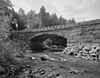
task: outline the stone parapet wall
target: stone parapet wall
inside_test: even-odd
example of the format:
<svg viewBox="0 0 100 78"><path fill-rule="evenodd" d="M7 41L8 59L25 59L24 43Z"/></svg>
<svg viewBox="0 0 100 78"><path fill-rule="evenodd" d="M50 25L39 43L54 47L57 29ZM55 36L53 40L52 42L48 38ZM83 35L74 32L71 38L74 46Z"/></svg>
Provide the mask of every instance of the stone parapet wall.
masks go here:
<svg viewBox="0 0 100 78"><path fill-rule="evenodd" d="M22 31L29 32L29 31L36 32L44 31L55 30L60 29L64 29L68 28L66 29L71 28L75 28L83 26L83 27L88 26L100 24L100 19L96 19L96 20L87 21L81 22L70 24L63 25L51 26L44 27L31 29L26 29Z"/></svg>

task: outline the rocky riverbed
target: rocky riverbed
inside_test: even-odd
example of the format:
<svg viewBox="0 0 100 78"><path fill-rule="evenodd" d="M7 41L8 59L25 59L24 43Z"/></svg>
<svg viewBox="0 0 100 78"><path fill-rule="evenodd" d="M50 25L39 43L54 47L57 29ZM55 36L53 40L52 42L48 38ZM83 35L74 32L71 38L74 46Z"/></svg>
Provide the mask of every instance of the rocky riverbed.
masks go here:
<svg viewBox="0 0 100 78"><path fill-rule="evenodd" d="M0 57L0 78L100 78L100 64L99 60L95 59L96 60L90 59L84 59L83 56L84 53L85 55L85 52L89 53L89 55L85 56L84 57L89 57L93 58L95 57L91 55L92 51L97 55L96 53L98 53L99 56L99 47L98 45L94 45L96 46L95 51L95 53L92 49L93 45L89 48L87 46L75 47L77 46L66 47L63 51L59 52L53 52L47 51L39 53L33 53L30 49L29 51L26 45L24 49L23 46L22 48L16 43L15 45L15 42L10 41L8 42L3 42L0 46L2 49L0 51L2 51L4 55L4 56L6 58ZM81 53L82 50L83 51L81 55L78 54ZM22 46L22 43L20 41L21 45ZM25 45L24 43L23 45ZM7 53L4 53L5 52ZM9 56L11 57L8 57Z"/></svg>
<svg viewBox="0 0 100 78"><path fill-rule="evenodd" d="M93 44L91 45L83 45L78 47L76 46L66 47L63 51L62 53L65 54L76 56L76 57L81 58L87 60L96 60L97 61L98 60L99 62L100 58L100 46L97 44Z"/></svg>
<svg viewBox="0 0 100 78"><path fill-rule="evenodd" d="M51 53L53 54L48 53L44 54L45 53L37 53L39 54L30 55L31 57L30 61L29 59L26 60L29 60L27 64L24 67L24 68L19 76L21 78L100 78L100 69L99 71L100 65L99 67L100 63L96 61L87 60L89 61L75 57L68 55L62 55L58 53Z"/></svg>
<svg viewBox="0 0 100 78"><path fill-rule="evenodd" d="M51 53L48 52L44 53L38 53L30 54L32 53L25 55L24 61L26 62L25 65L24 65L22 70L19 75L19 78L100 78L100 73L99 75L100 71L99 69L100 67L100 62L96 60L88 60L71 55L67 54L66 54L63 52L59 52Z"/></svg>

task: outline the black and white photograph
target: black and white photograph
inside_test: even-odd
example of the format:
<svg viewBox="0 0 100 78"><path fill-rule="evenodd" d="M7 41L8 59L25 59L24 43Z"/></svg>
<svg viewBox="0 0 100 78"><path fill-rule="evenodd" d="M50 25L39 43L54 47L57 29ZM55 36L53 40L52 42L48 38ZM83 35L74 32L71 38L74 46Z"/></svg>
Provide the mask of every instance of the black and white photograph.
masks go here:
<svg viewBox="0 0 100 78"><path fill-rule="evenodd" d="M0 78L100 78L100 0L0 0Z"/></svg>

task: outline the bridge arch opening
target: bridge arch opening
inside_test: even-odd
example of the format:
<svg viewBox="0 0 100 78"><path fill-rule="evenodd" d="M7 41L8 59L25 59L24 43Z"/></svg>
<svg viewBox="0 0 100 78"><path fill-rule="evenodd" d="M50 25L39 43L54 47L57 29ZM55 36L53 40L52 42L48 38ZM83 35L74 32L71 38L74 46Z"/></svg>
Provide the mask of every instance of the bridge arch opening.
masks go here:
<svg viewBox="0 0 100 78"><path fill-rule="evenodd" d="M65 48L67 45L67 39L61 36L54 34L43 34L35 36L30 39L31 45L30 46L32 50L38 50L39 51L47 49L48 48L44 45L44 41L45 43L48 39L49 41L46 43L49 44L50 46L50 44L54 46L59 47ZM50 41L51 41L51 42L50 43ZM47 44L47 46L48 46L48 45Z"/></svg>

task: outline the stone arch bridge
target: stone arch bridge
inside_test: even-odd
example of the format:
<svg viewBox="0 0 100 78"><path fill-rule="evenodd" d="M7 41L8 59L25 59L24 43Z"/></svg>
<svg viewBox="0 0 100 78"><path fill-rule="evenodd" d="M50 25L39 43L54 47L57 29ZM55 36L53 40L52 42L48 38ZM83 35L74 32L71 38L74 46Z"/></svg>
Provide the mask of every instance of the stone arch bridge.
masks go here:
<svg viewBox="0 0 100 78"><path fill-rule="evenodd" d="M65 42L72 36L73 35L76 35L76 31L77 32L79 31L75 29L75 30L72 29L76 27L73 27L69 26L71 27L63 26L64 25L60 26L59 28L53 27L54 28L49 28L48 27L46 28L45 26L45 30L39 29L34 30L30 31L15 31L11 32L11 35L15 38L20 39L26 41L28 41L35 38L35 37L39 37L41 40L44 36L44 38L52 38L52 37L57 39L55 41L59 39L59 38L63 40L62 41L64 40ZM65 41L64 38L65 39L67 40ZM71 35L69 34L73 34ZM57 25L57 27L58 27L58 26ZM43 29L44 29L44 28L43 27Z"/></svg>
<svg viewBox="0 0 100 78"><path fill-rule="evenodd" d="M11 32L11 36L13 36L15 38L20 39L26 41L32 41L36 44L38 44L34 42L40 42L38 41L44 40L50 38L57 42L58 40L58 42L62 42L62 45L63 43L65 47L64 41L66 43L74 43L83 42L87 42L92 40L93 41L91 42L96 41L92 39L94 39L94 35L98 33L95 32L98 30L100 30L100 20L91 20L93 21L82 22L73 24L63 25L49 27L45 27L31 30L27 31L29 30L19 31L15 31Z"/></svg>

